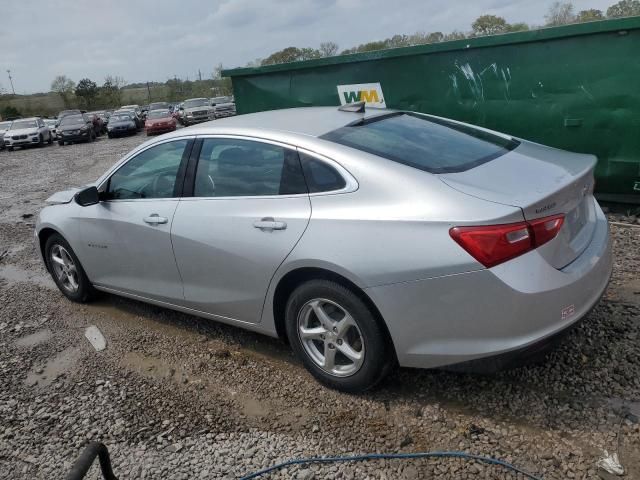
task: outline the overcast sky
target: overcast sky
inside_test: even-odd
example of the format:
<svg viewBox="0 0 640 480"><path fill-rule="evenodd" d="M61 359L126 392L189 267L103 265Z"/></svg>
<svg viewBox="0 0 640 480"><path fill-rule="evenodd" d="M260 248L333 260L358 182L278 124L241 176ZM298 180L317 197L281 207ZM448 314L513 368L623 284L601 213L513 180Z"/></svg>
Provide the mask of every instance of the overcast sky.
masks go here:
<svg viewBox="0 0 640 480"><path fill-rule="evenodd" d="M0 36L0 88L10 89L6 70L11 69L16 93L47 92L55 75L65 74L75 81L87 77L102 85L105 75L119 75L129 82L164 81L173 76L195 79L199 68L203 77L209 77L217 64L223 63L225 67L243 66L248 62L289 46L316 47L323 41L335 41L341 49L402 33L461 30L468 31L473 20L484 13L503 16L509 23L522 21L532 24L542 24L551 0L252 0L110 0L103 2L21 0L2 10ZM617 0L573 0L576 10L595 8L604 10Z"/></svg>

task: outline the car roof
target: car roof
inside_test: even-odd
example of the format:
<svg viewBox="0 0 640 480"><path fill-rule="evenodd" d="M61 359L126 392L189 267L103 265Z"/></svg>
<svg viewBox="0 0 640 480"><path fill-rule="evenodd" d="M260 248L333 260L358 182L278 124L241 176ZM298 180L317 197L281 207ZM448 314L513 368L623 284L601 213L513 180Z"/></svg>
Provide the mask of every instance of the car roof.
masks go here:
<svg viewBox="0 0 640 480"><path fill-rule="evenodd" d="M293 133L317 137L357 121L371 119L383 115L387 115L394 112L394 110L369 108L362 112L352 112L342 111L335 107L302 107L296 108L267 111L230 117L203 124L197 130L204 130L209 126L212 130L217 127L248 129L258 129Z"/></svg>

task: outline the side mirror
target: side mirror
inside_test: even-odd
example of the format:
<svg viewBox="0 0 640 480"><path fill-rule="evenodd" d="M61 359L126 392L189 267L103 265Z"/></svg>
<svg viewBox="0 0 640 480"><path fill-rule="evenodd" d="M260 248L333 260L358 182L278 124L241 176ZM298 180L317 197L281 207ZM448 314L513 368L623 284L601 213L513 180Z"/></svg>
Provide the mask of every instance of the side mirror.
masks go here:
<svg viewBox="0 0 640 480"><path fill-rule="evenodd" d="M75 201L81 206L88 206L100 203L99 202L99 194L96 186L92 186L84 189L75 194Z"/></svg>

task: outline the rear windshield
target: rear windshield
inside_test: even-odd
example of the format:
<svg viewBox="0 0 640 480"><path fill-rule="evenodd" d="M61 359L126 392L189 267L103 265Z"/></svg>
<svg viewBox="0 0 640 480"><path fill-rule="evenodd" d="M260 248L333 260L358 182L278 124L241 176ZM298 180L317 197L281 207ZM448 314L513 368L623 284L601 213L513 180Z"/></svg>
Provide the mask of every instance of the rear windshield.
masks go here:
<svg viewBox="0 0 640 480"><path fill-rule="evenodd" d="M324 134L321 138L366 152L432 173L447 173L464 171L496 158L517 147L519 142L471 127L424 115L409 112L392 114L361 121Z"/></svg>

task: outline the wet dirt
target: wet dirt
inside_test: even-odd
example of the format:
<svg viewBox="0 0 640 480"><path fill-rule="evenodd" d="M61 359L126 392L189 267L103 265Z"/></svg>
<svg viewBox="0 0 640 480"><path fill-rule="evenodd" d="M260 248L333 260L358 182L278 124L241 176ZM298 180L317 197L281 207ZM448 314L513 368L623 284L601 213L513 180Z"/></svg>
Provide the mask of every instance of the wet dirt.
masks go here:
<svg viewBox="0 0 640 480"><path fill-rule="evenodd" d="M25 380L25 384L29 386L36 385L40 387L46 387L63 375L69 375L72 371L76 363L82 356L81 352L78 348L70 347L64 350L53 357L47 360L43 366L36 366L29 371Z"/></svg>
<svg viewBox="0 0 640 480"><path fill-rule="evenodd" d="M42 343L48 342L52 337L51 331L47 329L43 329L35 332L35 333L21 337L15 341L15 345L19 347L30 347L38 345Z"/></svg>

